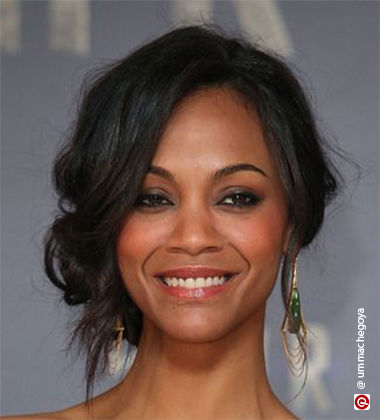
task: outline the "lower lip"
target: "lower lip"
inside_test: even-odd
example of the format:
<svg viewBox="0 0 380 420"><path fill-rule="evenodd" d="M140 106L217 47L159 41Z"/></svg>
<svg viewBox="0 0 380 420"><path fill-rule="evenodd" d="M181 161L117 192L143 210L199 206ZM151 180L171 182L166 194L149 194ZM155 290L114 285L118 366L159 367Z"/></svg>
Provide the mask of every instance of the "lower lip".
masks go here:
<svg viewBox="0 0 380 420"><path fill-rule="evenodd" d="M196 300L208 298L221 293L225 292L229 289L232 282L236 274L229 279L221 285L212 286L201 288L196 288L190 289L177 286L178 287L172 287L167 285L159 279L156 279L160 285L162 290L168 294L174 297L185 299L192 299Z"/></svg>

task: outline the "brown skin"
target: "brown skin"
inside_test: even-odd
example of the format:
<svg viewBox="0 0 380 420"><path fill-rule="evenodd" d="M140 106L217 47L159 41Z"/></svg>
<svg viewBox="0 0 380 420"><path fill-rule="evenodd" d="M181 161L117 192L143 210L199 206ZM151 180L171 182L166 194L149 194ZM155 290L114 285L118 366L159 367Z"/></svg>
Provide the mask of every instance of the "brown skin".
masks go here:
<svg viewBox="0 0 380 420"><path fill-rule="evenodd" d="M287 200L277 170L266 146L258 117L230 89L206 89L185 99L174 113L165 130L152 163L169 171L175 178L175 183L155 174L147 174L143 187L144 193L163 194L171 205L162 205L157 208L140 207L129 215L119 237L117 249L118 262L126 288L144 315L144 325L135 363L123 381L109 391L94 399L93 418L104 419L296 419L273 394L267 378L263 346L265 304L274 286L282 254L286 248L291 230ZM162 293L153 276L157 271L191 264L205 265L239 273L229 291L201 301L185 301ZM209 175L218 169L235 163L251 163L265 172L240 171L213 182ZM260 198L256 205L243 207L231 206L237 189L252 193ZM86 418L84 404L56 413L49 418Z"/></svg>

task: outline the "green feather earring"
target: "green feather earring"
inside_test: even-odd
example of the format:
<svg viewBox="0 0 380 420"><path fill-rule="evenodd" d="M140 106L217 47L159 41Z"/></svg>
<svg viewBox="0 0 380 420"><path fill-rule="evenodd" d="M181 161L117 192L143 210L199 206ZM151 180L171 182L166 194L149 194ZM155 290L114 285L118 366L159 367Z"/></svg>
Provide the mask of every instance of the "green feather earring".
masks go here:
<svg viewBox="0 0 380 420"><path fill-rule="evenodd" d="M302 373L305 365L307 341L307 330L303 318L301 309L300 296L297 283L297 258L295 258L292 265L291 276L291 285L284 318L281 328L283 347L292 373L299 377ZM298 341L298 346L294 347L290 346L286 333L289 333L296 337Z"/></svg>
<svg viewBox="0 0 380 420"><path fill-rule="evenodd" d="M291 295L289 302L289 307L290 311L288 321L288 329L289 333L295 334L299 332L301 324L301 313L300 300L299 293L297 285L297 266L295 262L293 274L294 281L292 281Z"/></svg>

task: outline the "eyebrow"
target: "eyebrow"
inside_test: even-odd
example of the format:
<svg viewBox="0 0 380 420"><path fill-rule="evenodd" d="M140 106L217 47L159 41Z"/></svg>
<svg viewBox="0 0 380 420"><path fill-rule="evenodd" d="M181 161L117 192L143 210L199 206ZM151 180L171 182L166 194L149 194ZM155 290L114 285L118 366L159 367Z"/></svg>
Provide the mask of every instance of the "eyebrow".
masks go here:
<svg viewBox="0 0 380 420"><path fill-rule="evenodd" d="M268 177L264 170L252 164L248 163L240 163L236 164L233 164L217 170L212 177L213 181L217 181L223 177L230 175L239 171L252 171L260 174L266 177ZM174 176L170 172L163 168L158 166L151 166L148 171L148 173L152 173L167 179L171 181L175 182Z"/></svg>

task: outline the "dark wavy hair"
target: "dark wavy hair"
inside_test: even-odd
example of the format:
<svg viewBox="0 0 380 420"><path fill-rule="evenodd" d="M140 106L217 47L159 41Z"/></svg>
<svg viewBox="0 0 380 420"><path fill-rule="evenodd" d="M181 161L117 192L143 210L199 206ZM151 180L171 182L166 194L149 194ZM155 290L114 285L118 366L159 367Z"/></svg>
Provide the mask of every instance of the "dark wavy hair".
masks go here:
<svg viewBox="0 0 380 420"><path fill-rule="evenodd" d="M256 110L261 121L268 148L277 166L290 203L290 215L295 226L289 248L283 258L282 279L283 300L286 306L288 295L288 279L292 263L299 250L311 242L321 227L327 203L336 194L340 176L326 153L328 146L316 126L308 98L293 72L283 59L261 47L239 37L230 37L214 26L206 25L193 25L175 29L139 48L126 57L103 69L96 78L85 86L77 118L71 134L58 154L54 163L53 182L59 197L58 214L45 236L45 269L48 277L64 294L64 301L70 305L83 305L83 312L73 331L72 340L78 339L87 354L86 375L87 379L86 403L92 395L95 376L107 367L108 355L115 337L113 327L121 315L125 325L124 338L131 344L138 346L142 328L142 313L125 290L117 263L115 250L118 234L128 213L132 211L166 123L180 101L197 90L210 87L227 87L232 89Z"/></svg>

